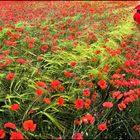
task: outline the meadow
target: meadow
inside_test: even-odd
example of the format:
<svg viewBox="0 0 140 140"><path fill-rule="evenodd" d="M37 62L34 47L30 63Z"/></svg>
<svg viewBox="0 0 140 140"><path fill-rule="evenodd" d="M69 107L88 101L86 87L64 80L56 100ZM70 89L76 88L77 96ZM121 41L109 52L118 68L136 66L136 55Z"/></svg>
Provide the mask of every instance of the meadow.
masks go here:
<svg viewBox="0 0 140 140"><path fill-rule="evenodd" d="M108 139L140 139L140 46L140 40L139 36L140 31L133 19L134 9L138 2L134 1L91 1L57 1L53 2L49 1L44 2L22 1L2 1L0 4L0 139L12 140L31 139L51 139L62 140L67 139L76 140L93 139L91 140Z"/></svg>

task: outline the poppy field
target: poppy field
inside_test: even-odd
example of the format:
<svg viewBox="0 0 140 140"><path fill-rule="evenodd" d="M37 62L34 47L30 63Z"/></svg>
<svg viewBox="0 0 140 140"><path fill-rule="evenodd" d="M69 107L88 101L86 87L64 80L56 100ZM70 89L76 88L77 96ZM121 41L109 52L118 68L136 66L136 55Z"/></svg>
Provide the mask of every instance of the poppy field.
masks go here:
<svg viewBox="0 0 140 140"><path fill-rule="evenodd" d="M134 1L87 1L57 1L53 2L49 1L44 2L22 1L2 1L0 4L0 139L20 140L25 139L51 139L62 140L66 139L77 140L91 139L95 140L102 139L140 139L140 45L140 29L133 19L134 9L138 2Z"/></svg>

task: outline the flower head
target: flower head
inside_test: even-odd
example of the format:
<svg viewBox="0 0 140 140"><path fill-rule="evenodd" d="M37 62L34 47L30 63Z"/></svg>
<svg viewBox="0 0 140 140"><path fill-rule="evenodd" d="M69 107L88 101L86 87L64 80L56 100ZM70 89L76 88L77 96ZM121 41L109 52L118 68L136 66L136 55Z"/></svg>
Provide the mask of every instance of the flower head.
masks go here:
<svg viewBox="0 0 140 140"><path fill-rule="evenodd" d="M24 120L23 127L25 131L29 131L30 129L31 132L35 131L36 127L36 124L33 123L33 120L26 120L25 122Z"/></svg>
<svg viewBox="0 0 140 140"><path fill-rule="evenodd" d="M73 103L75 104L75 108L80 109L82 109L84 105L84 101L82 99L78 99Z"/></svg>
<svg viewBox="0 0 140 140"><path fill-rule="evenodd" d="M102 123L98 125L98 130L103 131L107 130L108 129L106 123Z"/></svg>
<svg viewBox="0 0 140 140"><path fill-rule="evenodd" d="M13 80L13 79L15 75L13 72L11 72L7 74L6 79L9 80Z"/></svg>
<svg viewBox="0 0 140 140"><path fill-rule="evenodd" d="M10 140L23 140L24 138L21 132L11 132Z"/></svg>

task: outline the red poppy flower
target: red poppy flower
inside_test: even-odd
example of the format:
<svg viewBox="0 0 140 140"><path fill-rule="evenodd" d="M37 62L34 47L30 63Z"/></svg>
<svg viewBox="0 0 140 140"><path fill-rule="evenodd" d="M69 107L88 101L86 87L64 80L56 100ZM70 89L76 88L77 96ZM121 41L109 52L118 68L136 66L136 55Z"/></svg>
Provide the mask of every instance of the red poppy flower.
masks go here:
<svg viewBox="0 0 140 140"><path fill-rule="evenodd" d="M50 84L53 89L57 90L58 88L58 87L62 86L61 85L60 81L56 80L52 80L51 84Z"/></svg>
<svg viewBox="0 0 140 140"><path fill-rule="evenodd" d="M56 45L55 47L54 45L52 48L51 46L51 51L56 51L57 49Z"/></svg>
<svg viewBox="0 0 140 140"><path fill-rule="evenodd" d="M112 98L114 98L118 97L121 93L120 91L117 91L112 93Z"/></svg>
<svg viewBox="0 0 140 140"><path fill-rule="evenodd" d="M64 72L64 76L67 77L74 76L76 74L69 72Z"/></svg>
<svg viewBox="0 0 140 140"><path fill-rule="evenodd" d="M11 122L7 122L9 123L4 124L4 128L9 128L16 129L16 125Z"/></svg>
<svg viewBox="0 0 140 140"><path fill-rule="evenodd" d="M34 48L34 44L33 43L29 43L28 48Z"/></svg>
<svg viewBox="0 0 140 140"><path fill-rule="evenodd" d="M0 129L0 139L3 139L5 137L5 133L4 130Z"/></svg>
<svg viewBox="0 0 140 140"><path fill-rule="evenodd" d="M88 99L88 97L85 101L85 105L90 105L91 103L91 99Z"/></svg>
<svg viewBox="0 0 140 140"><path fill-rule="evenodd" d="M88 97L90 96L90 92L88 88L87 88L83 90L83 96Z"/></svg>
<svg viewBox="0 0 140 140"><path fill-rule="evenodd" d="M42 56L38 56L37 59L39 61L43 60L43 57Z"/></svg>
<svg viewBox="0 0 140 140"><path fill-rule="evenodd" d="M15 74L12 72L10 73L8 73L6 77L7 80L12 80L14 78Z"/></svg>
<svg viewBox="0 0 140 140"><path fill-rule="evenodd" d="M92 74L90 74L89 77L89 79L93 80L92 79L94 78Z"/></svg>
<svg viewBox="0 0 140 140"><path fill-rule="evenodd" d="M19 58L18 60L17 58L17 63L22 64L26 64L26 62L23 58Z"/></svg>
<svg viewBox="0 0 140 140"><path fill-rule="evenodd" d="M37 95L42 96L43 95L43 91L39 89L36 89L35 91Z"/></svg>
<svg viewBox="0 0 140 140"><path fill-rule="evenodd" d="M11 132L10 140L23 140L24 138L21 132Z"/></svg>
<svg viewBox="0 0 140 140"><path fill-rule="evenodd" d="M113 92L112 94L112 98L121 99L123 97L123 93L122 95L120 91L116 91L118 92Z"/></svg>
<svg viewBox="0 0 140 140"><path fill-rule="evenodd" d="M97 51L94 53L98 54L102 51L98 50L95 50Z"/></svg>
<svg viewBox="0 0 140 140"><path fill-rule="evenodd" d="M133 130L137 132L140 130L139 126L137 124L133 126Z"/></svg>
<svg viewBox="0 0 140 140"><path fill-rule="evenodd" d="M140 4L136 6L135 9L140 10Z"/></svg>
<svg viewBox="0 0 140 140"><path fill-rule="evenodd" d="M113 103L111 102L104 102L103 105L103 107L110 108L114 107L113 106Z"/></svg>
<svg viewBox="0 0 140 140"><path fill-rule="evenodd" d="M29 115L34 113L36 111L32 109L30 109L28 113Z"/></svg>
<svg viewBox="0 0 140 140"><path fill-rule="evenodd" d="M87 83L83 80L81 80L80 79L79 84L80 87L86 84Z"/></svg>
<svg viewBox="0 0 140 140"><path fill-rule="evenodd" d="M12 60L8 59L7 59L5 64L8 65L10 65L12 62Z"/></svg>
<svg viewBox="0 0 140 140"><path fill-rule="evenodd" d="M134 14L133 18L139 25L140 23L140 12L139 14L138 12Z"/></svg>
<svg viewBox="0 0 140 140"><path fill-rule="evenodd" d="M58 106L62 106L60 107L64 106L64 101L63 97L59 97L58 100Z"/></svg>
<svg viewBox="0 0 140 140"><path fill-rule="evenodd" d="M43 101L47 104L49 105L51 102L52 101L48 98L44 98Z"/></svg>
<svg viewBox="0 0 140 140"><path fill-rule="evenodd" d="M84 105L84 101L82 99L78 99L73 103L75 104L75 108L80 109L82 109Z"/></svg>
<svg viewBox="0 0 140 140"><path fill-rule="evenodd" d="M81 121L79 120L74 120L74 124L80 125L81 123Z"/></svg>
<svg viewBox="0 0 140 140"><path fill-rule="evenodd" d="M69 64L73 67L76 66L77 62L74 61Z"/></svg>
<svg viewBox="0 0 140 140"><path fill-rule="evenodd" d="M91 115L91 114L87 114L81 118L82 122L86 123L86 124L90 123L94 123L95 119L96 118Z"/></svg>
<svg viewBox="0 0 140 140"><path fill-rule="evenodd" d="M90 87L93 87L93 83L91 82L87 82L86 85Z"/></svg>
<svg viewBox="0 0 140 140"><path fill-rule="evenodd" d="M6 50L2 52L4 53L3 54L7 55L8 54L10 53L10 50Z"/></svg>
<svg viewBox="0 0 140 140"><path fill-rule="evenodd" d="M97 82L99 83L98 84L102 90L106 89L107 86L105 80L101 80Z"/></svg>
<svg viewBox="0 0 140 140"><path fill-rule="evenodd" d="M0 55L0 59L2 60L6 59L6 56L4 55Z"/></svg>
<svg viewBox="0 0 140 140"><path fill-rule="evenodd" d="M30 26L34 26L35 25L31 23Z"/></svg>
<svg viewBox="0 0 140 140"><path fill-rule="evenodd" d="M98 125L98 130L103 131L107 130L108 129L106 123L102 123Z"/></svg>
<svg viewBox="0 0 140 140"><path fill-rule="evenodd" d="M65 87L64 89L64 86L61 86L59 87L61 91L64 91Z"/></svg>
<svg viewBox="0 0 140 140"><path fill-rule="evenodd" d="M0 25L0 31L2 31L2 27Z"/></svg>
<svg viewBox="0 0 140 140"><path fill-rule="evenodd" d="M15 111L19 110L20 107L19 104L12 104L10 108L11 108L11 110Z"/></svg>
<svg viewBox="0 0 140 140"><path fill-rule="evenodd" d="M42 51L46 52L48 48L48 45L43 45L41 48Z"/></svg>
<svg viewBox="0 0 140 140"><path fill-rule="evenodd" d="M83 140L83 135L80 133L76 133L72 138L72 140Z"/></svg>
<svg viewBox="0 0 140 140"><path fill-rule="evenodd" d="M41 81L37 81L36 83L39 87L46 88L47 87L45 83Z"/></svg>
<svg viewBox="0 0 140 140"><path fill-rule="evenodd" d="M84 116L81 118L81 121L85 123L86 124L88 124L89 123L87 118Z"/></svg>
<svg viewBox="0 0 140 140"><path fill-rule="evenodd" d="M126 106L123 102L119 104L118 103L118 107L120 111L121 111L126 108Z"/></svg>
<svg viewBox="0 0 140 140"><path fill-rule="evenodd" d="M30 130L31 132L35 131L36 127L36 124L33 123L33 120L26 120L25 122L24 120L23 127L25 131L26 131Z"/></svg>
<svg viewBox="0 0 140 140"><path fill-rule="evenodd" d="M97 96L96 90L92 95L91 101L94 102Z"/></svg>

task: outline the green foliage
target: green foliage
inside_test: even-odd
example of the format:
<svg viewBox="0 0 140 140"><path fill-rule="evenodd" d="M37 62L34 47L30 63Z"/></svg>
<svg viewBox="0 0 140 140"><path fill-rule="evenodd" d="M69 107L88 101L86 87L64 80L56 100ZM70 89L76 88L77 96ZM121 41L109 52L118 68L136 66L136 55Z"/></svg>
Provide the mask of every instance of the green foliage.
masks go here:
<svg viewBox="0 0 140 140"><path fill-rule="evenodd" d="M131 7L127 8L129 9L119 8L114 10L111 15L108 8L103 14L97 7L97 14L87 13L85 19L83 10L70 16L59 17L59 13L63 12L59 8L57 16L57 12L50 9L50 15L47 15L46 19L39 18L35 21L19 21L13 25L17 30L15 30L9 27L4 27L0 32L1 54L7 57L0 60L0 64L5 64L6 60L11 60L11 63L6 65L2 68L0 67L0 113L2 114L0 117L0 130L6 122L12 122L16 124L18 131L21 131L26 139L54 139L60 136L65 139L70 139L76 133L83 133L85 139L121 139L125 138L129 139L138 138L140 133L136 134L132 128L133 126L140 123L139 116L139 103L137 102L132 103L123 111L118 110L118 104L121 103L122 99L116 99L112 98L112 92L116 91L120 91L122 94L129 91L129 87L118 87L112 86L112 75L117 73L115 71L122 66L127 59L123 49L117 55L116 51L121 48L120 46L129 35L134 36L129 45L133 46L133 40L135 36L135 31L130 28L134 28L134 24L130 19L133 14L127 14ZM27 120L33 120L37 127L35 132L26 132L23 128L23 123ZM125 21L121 17L116 26L116 21L109 22L107 18L115 18L115 14L120 14L125 10L126 12ZM80 119L87 114L91 114L95 118L95 122L88 124ZM16 46L9 45L4 41L7 40L12 41L13 37L12 35L8 35L7 32L14 34L19 34L19 37L15 39ZM75 106L75 101L80 98L84 101L84 107L78 110ZM102 121L107 123L108 130L104 131L99 131L97 127ZM59 89L55 89L51 84L52 80L57 80L61 83ZM127 73L122 69L121 74L126 76L126 81L130 78L140 78ZM113 107L109 109L103 107L103 102L113 102ZM11 104L18 104L20 107L18 111L11 110ZM105 80L106 84L105 90L101 88L100 84L98 82L101 80ZM9 72L14 72L14 78L8 81L7 76ZM90 92L89 97L83 96L83 90L87 88ZM46 88L37 85L37 81L41 81L46 84ZM59 105L58 97L62 97L64 101L64 105ZM92 100L89 109L85 107L88 99ZM33 9L44 8L44 5L36 5ZM43 94L39 96L36 91L36 89L42 90ZM81 120L82 124L78 125L73 122L76 120ZM77 9L77 11L81 8L86 11L85 2L82 6ZM75 4L70 7L67 5L72 11L68 14L71 14L76 5ZM20 57L26 61L21 63L17 61ZM42 49L43 44L48 46L47 50ZM6 55L2 53L8 49L10 53ZM75 38L67 38L73 34L75 34ZM46 103L44 99L50 99L50 103ZM64 72L68 72L71 75L66 76ZM72 62L76 62L76 66L72 66ZM68 23L69 18L74 22ZM23 28L23 31L16 31L21 28ZM94 100L92 96L96 94L97 94ZM95 35L91 37L90 32ZM107 72L104 68L108 66ZM93 20L88 21L92 16ZM59 29L62 25L64 29ZM85 84L81 85L81 80ZM85 26L89 29L84 30ZM48 29L43 30L46 26ZM93 25L97 25L96 29ZM52 44L56 42L56 46ZM34 45L30 49L30 45ZM89 78L92 74L93 78ZM81 32L78 36L78 31ZM8 135L10 133L6 130ZM36 27L40 24L40 27ZM91 38L89 42L87 40ZM55 8L58 6L57 3ZM70 32L70 27L72 28Z"/></svg>

